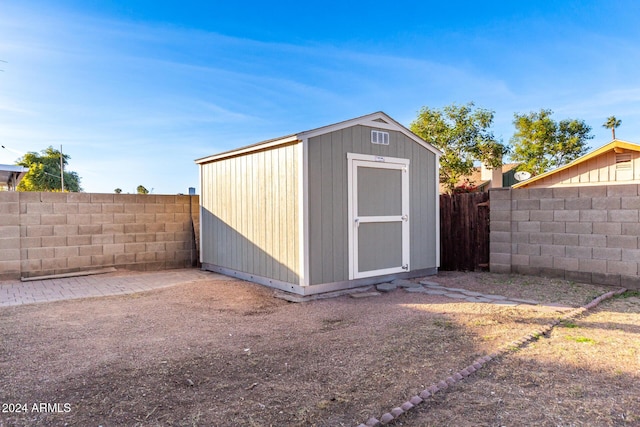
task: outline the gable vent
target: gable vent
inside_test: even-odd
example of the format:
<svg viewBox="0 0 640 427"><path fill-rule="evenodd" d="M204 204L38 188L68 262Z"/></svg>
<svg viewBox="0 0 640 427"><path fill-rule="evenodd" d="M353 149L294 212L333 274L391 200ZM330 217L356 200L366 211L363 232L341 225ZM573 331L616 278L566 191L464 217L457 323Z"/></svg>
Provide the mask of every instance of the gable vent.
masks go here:
<svg viewBox="0 0 640 427"><path fill-rule="evenodd" d="M631 154L629 153L626 153L622 154L616 154L616 168L617 170L626 169L631 169Z"/></svg>
<svg viewBox="0 0 640 427"><path fill-rule="evenodd" d="M389 133L387 132L372 130L371 133L371 142L374 144L389 145Z"/></svg>

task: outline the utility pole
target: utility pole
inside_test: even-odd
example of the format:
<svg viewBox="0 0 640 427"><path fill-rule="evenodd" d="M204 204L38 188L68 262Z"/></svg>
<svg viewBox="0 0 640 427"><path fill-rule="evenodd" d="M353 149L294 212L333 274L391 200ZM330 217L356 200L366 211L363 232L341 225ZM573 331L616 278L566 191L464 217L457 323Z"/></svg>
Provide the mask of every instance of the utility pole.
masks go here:
<svg viewBox="0 0 640 427"><path fill-rule="evenodd" d="M64 192L64 183L63 166L64 168L63 160L62 145L60 145L60 160L61 178L61 192Z"/></svg>

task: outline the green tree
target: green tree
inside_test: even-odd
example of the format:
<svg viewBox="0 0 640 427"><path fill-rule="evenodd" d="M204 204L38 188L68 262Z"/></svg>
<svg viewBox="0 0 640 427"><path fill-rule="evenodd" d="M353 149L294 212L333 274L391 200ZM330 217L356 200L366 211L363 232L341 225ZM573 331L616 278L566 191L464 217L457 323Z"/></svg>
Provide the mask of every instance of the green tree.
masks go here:
<svg viewBox="0 0 640 427"><path fill-rule="evenodd" d="M137 188L137 194L148 194L149 192L144 186L140 185Z"/></svg>
<svg viewBox="0 0 640 427"><path fill-rule="evenodd" d="M123 193L122 192L122 189L120 188L116 188L115 190L114 188L114 193L119 194Z"/></svg>
<svg viewBox="0 0 640 427"><path fill-rule="evenodd" d="M508 151L507 147L495 139L490 128L493 122L494 112L486 109L476 108L473 102L459 106L455 104L446 106L439 110L423 107L419 112L417 119L410 124L411 131L444 152L440 160L440 182L445 185L449 194L453 191L460 178L473 172L475 161L480 161L491 167L498 167L502 165L502 158Z"/></svg>
<svg viewBox="0 0 640 427"><path fill-rule="evenodd" d="M604 124L602 125L603 127L611 129L612 133L612 140L616 140L615 129L618 128L621 124L621 120L617 119L615 116L610 116Z"/></svg>
<svg viewBox="0 0 640 427"><path fill-rule="evenodd" d="M17 187L18 191L61 191L61 181L60 164L61 152L50 146L39 153L33 152L28 152L16 162L17 165L28 167L29 171L23 178ZM76 172L64 170L64 191L77 192L82 191L80 184L80 177ZM64 153L62 156L63 165L66 166L71 157Z"/></svg>
<svg viewBox="0 0 640 427"><path fill-rule="evenodd" d="M545 172L553 168L561 166L583 155L587 150L586 142L594 137L590 133L592 128L583 121L575 119L567 119L557 122L551 118L553 111L546 109L542 109L538 112L531 112L527 114L514 114L514 123L516 131L511 139L511 143L513 147L512 160L521 163L518 169L530 172L534 176Z"/></svg>

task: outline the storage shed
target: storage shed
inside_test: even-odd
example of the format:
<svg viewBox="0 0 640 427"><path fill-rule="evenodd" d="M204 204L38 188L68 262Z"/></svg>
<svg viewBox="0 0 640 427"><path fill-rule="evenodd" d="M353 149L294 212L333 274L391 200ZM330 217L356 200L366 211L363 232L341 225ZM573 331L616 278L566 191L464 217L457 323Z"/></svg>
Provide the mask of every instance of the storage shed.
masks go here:
<svg viewBox="0 0 640 427"><path fill-rule="evenodd" d="M439 235L438 172L440 152L381 111L361 117L263 142L195 160L199 166L201 188L200 255L203 268L302 295L310 295L378 283L398 278L407 278L435 274L439 265Z"/></svg>

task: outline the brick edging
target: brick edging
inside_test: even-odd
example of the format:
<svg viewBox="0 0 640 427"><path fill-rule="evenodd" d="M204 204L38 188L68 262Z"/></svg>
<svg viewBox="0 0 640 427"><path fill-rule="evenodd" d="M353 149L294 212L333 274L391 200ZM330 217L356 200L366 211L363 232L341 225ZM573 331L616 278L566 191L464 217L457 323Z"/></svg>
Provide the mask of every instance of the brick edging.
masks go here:
<svg viewBox="0 0 640 427"><path fill-rule="evenodd" d="M361 423L356 427L378 427L382 425L386 425L399 418L403 414L437 393L444 390L474 373L490 361L498 357L503 356L510 352L515 351L523 347L528 343L548 333L557 325L566 320L574 319L598 305L603 301L623 293L628 289L622 288L615 291L608 292L599 296L586 305L576 308L572 310L555 320L539 328L517 340L502 346L496 352L477 359L468 366L450 376L431 385L399 406L393 408L388 412L381 415L379 419L374 417L369 418L365 423Z"/></svg>

